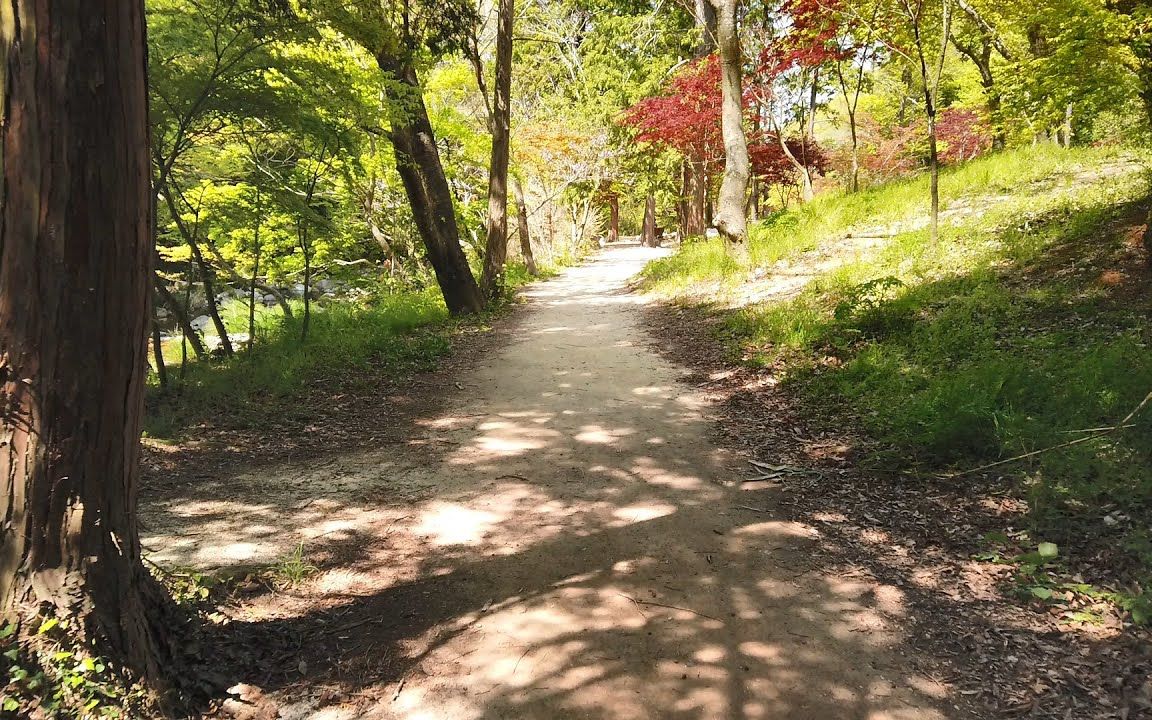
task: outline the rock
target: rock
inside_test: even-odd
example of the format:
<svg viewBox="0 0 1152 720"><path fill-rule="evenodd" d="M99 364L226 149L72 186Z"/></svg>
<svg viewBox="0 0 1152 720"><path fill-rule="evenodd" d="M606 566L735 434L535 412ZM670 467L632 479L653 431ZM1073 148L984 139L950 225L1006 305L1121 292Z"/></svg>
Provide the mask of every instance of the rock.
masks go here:
<svg viewBox="0 0 1152 720"><path fill-rule="evenodd" d="M206 315L202 315L193 319L190 323L194 329L202 332L212 324L212 321L210 317Z"/></svg>
<svg viewBox="0 0 1152 720"><path fill-rule="evenodd" d="M263 304L268 307L272 307L278 304L278 300L275 295L269 294L265 294L262 299Z"/></svg>
<svg viewBox="0 0 1152 720"><path fill-rule="evenodd" d="M246 684L239 684L228 689L228 694L233 696L223 703L222 709L227 716L239 720L277 720L279 713L275 703L266 696L260 688Z"/></svg>

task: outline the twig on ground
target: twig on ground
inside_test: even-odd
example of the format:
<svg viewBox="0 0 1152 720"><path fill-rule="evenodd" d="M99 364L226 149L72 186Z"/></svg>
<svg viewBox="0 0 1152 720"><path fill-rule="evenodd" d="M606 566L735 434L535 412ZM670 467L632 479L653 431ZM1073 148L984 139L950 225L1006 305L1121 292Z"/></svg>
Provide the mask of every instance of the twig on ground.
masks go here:
<svg viewBox="0 0 1152 720"><path fill-rule="evenodd" d="M618 593L622 596L630 600L637 605L644 605L664 608L686 612L704 618L713 620L719 622L724 622L720 619L688 608L651 601L640 600L623 593Z"/></svg>
<svg viewBox="0 0 1152 720"><path fill-rule="evenodd" d="M744 509L763 514L768 514L770 511L766 509L753 507L746 505L736 505L733 507L740 509Z"/></svg>
<svg viewBox="0 0 1152 720"><path fill-rule="evenodd" d="M1148 406L1152 401L1152 392L1149 392L1136 408L1117 424L1095 432L1089 430L1092 434L1070 441L1052 446L1029 452L960 472L943 474L939 477L954 478L962 477L1057 450L1089 442L1109 436L1127 427L1131 427L1130 421Z"/></svg>

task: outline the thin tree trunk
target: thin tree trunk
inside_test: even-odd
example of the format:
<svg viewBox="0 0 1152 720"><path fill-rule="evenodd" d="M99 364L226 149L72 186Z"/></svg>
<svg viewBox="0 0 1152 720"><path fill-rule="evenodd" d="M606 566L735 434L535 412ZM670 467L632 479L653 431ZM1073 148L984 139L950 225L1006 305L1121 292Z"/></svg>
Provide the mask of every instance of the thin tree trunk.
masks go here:
<svg viewBox="0 0 1152 720"><path fill-rule="evenodd" d="M616 243L619 239L620 216L619 197L616 193L611 193L608 198L609 210L609 218L608 243Z"/></svg>
<svg viewBox="0 0 1152 720"><path fill-rule="evenodd" d="M0 107L0 158L4 200L0 213L0 445L0 617L17 621L30 608L70 620L69 629L99 652L158 686L181 665L170 651L176 647L170 601L142 565L137 516L140 445L153 280L144 8L141 0L94 0L82 4L8 0L0 11L0 56L4 64L3 103ZM34 625L19 628L21 633L36 633Z"/></svg>
<svg viewBox="0 0 1152 720"><path fill-rule="evenodd" d="M254 346L256 331L256 298L261 256L261 245L260 234L263 210L261 202L261 193L258 187L256 193L256 216L253 240L253 267L249 291L249 316L248 320L249 332L247 347L250 354Z"/></svg>
<svg viewBox="0 0 1152 720"><path fill-rule="evenodd" d="M725 145L725 171L718 201L718 209L714 224L724 236L732 256L741 262L747 260L747 219L745 213L745 197L750 176L750 166L746 136L743 128L742 91L742 63L737 21L739 0L710 0L717 11L717 32L722 74L722 133Z"/></svg>
<svg viewBox="0 0 1152 720"><path fill-rule="evenodd" d="M167 389L168 385L168 378L167 369L163 353L163 342L162 335L159 324L153 312L152 324L152 341L155 369L159 385L163 389Z"/></svg>
<svg viewBox="0 0 1152 720"><path fill-rule="evenodd" d="M214 272L204 256L197 237L199 230L199 208L196 209L197 218L195 227L189 228L180 215L180 210L172 191L171 185L166 184L161 187L161 192L178 229L191 250L193 259L198 269L205 294L209 316L219 336L225 356L232 357L234 352L227 330L220 315L215 292Z"/></svg>
<svg viewBox="0 0 1152 720"><path fill-rule="evenodd" d="M176 320L181 329L183 337L190 343L197 358L202 359L207 356L207 352L200 338L198 333L192 325L188 314L186 304L180 304L167 288L163 279L158 275L154 276L154 286L164 305Z"/></svg>
<svg viewBox="0 0 1152 720"><path fill-rule="evenodd" d="M492 143L489 178L489 203L484 267L480 285L482 294L486 301L496 299L502 291L502 277L507 256L508 222L508 176L510 141L510 129L511 71L513 48L514 0L499 0L494 95L491 121Z"/></svg>
<svg viewBox="0 0 1152 720"><path fill-rule="evenodd" d="M940 171L936 124L937 116L936 101L950 39L951 19L951 4L953 0L941 0L943 15L942 39L939 54L935 61L935 68L930 71L925 50L925 40L922 33L921 20L922 5L913 6L908 0L901 0L902 4L910 22L919 62L919 70L923 86L924 100L924 108L929 146L929 159L931 207L930 225L931 241L935 244L939 238L939 222L940 204L939 177Z"/></svg>
<svg viewBox="0 0 1152 720"><path fill-rule="evenodd" d="M537 276L539 271L535 259L531 242L528 211L522 186L518 178L513 177L511 183L517 210L517 224L520 247L529 275Z"/></svg>
<svg viewBox="0 0 1152 720"><path fill-rule="evenodd" d="M457 316L480 312L484 306L483 297L472 273L462 247L451 192L445 174L415 68L412 63L384 52L377 56L378 65L395 79L386 88L392 110L390 137L392 141L398 170L413 211L413 216L450 313Z"/></svg>
<svg viewBox="0 0 1152 720"><path fill-rule="evenodd" d="M312 255L308 228L302 220L298 219L297 224L298 241L302 251L304 261L303 280L303 311L300 338L302 342L306 340L310 328L311 308L310 296L311 292L312 266Z"/></svg>
<svg viewBox="0 0 1152 720"><path fill-rule="evenodd" d="M293 315L290 303L281 290L250 276L246 277L240 274L236 269L219 251L213 243L208 243L207 248L216 267L221 268L231 281L240 286L250 285L255 279L256 287L259 291L272 296L280 307L285 318L291 319Z"/></svg>

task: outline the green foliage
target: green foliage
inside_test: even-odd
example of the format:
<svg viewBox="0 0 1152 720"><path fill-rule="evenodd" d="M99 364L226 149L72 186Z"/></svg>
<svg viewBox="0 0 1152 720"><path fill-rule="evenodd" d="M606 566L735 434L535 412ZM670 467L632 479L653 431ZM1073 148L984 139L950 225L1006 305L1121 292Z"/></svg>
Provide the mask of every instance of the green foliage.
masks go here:
<svg viewBox="0 0 1152 720"><path fill-rule="evenodd" d="M217 363L189 365L177 394L154 393L145 430L152 437L167 437L204 418L229 418L242 426L263 421L275 406L291 417L310 412L290 402L311 387L369 373L398 375L432 367L432 363L448 349L443 328L448 316L439 295L432 291L384 295L367 304L337 303L320 310L313 316L307 342L300 342L300 316L288 320L266 313L259 341L250 352Z"/></svg>
<svg viewBox="0 0 1152 720"><path fill-rule="evenodd" d="M147 695L137 686L125 687L118 672L104 659L90 654L74 639L69 621L47 616L23 618L20 623L8 622L0 626L0 719L7 720L34 716L54 720L126 719L140 716L148 701Z"/></svg>

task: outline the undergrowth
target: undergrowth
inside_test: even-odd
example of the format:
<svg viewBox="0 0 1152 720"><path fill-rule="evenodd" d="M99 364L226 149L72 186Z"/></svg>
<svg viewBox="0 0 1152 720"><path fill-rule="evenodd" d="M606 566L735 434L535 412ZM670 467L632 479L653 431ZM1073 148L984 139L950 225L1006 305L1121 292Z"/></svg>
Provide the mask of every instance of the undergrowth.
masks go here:
<svg viewBox="0 0 1152 720"><path fill-rule="evenodd" d="M1152 327L1148 324L1152 283L1133 240L1145 219L1148 177L1112 150L1065 151L1043 148L1001 154L949 170L944 176L943 197L976 209L943 226L939 243L932 244L926 229L898 233L861 258L851 259L819 276L792 300L749 305L731 312L723 332L735 358L776 369L786 387L826 422L860 427L878 443L867 464L914 473L946 473L1061 444L1122 420L1152 388ZM1134 418L1134 427L994 470L1029 501L1030 535L1065 547L1073 557L1098 559L1087 571L1101 579L1122 578L1139 597L1152 573L1152 411ZM873 188L857 196L830 195L776 217L755 234L753 261L762 267L863 228L903 223L922 211L927 187L922 178ZM720 242L689 245L676 257L651 265L645 277L654 292L684 296L745 281L748 271L723 260Z"/></svg>
<svg viewBox="0 0 1152 720"><path fill-rule="evenodd" d="M233 358L169 365L169 388L161 389L151 377L144 434L154 439L178 439L196 424L209 420L238 428L257 426L270 418L307 421L314 409L296 402L317 386L351 388L434 368L438 359L450 350L450 336L463 321L450 320L439 291L433 288L421 292L379 293L358 301L345 300L314 305L306 339L301 340L303 318L298 306L293 318L282 317L277 310L260 312L254 347L233 341L237 351ZM506 297L493 311L497 311L511 301L513 291L534 279L519 265L510 265L505 275ZM246 308L234 307L225 316L231 332L247 331Z"/></svg>

